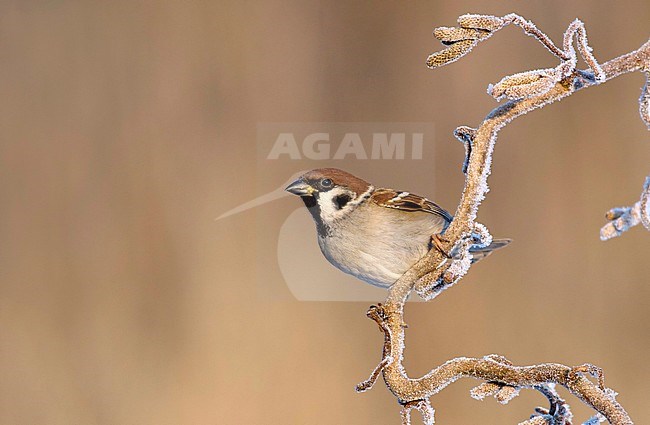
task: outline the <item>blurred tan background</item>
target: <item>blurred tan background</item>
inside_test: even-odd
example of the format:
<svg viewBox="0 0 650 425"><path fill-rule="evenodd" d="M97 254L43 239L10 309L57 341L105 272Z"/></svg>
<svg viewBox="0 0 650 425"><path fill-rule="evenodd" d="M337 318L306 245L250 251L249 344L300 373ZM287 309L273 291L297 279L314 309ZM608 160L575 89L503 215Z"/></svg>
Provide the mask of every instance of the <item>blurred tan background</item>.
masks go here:
<svg viewBox="0 0 650 425"><path fill-rule="evenodd" d="M354 384L366 378L379 359L382 337L364 314L369 303L313 302L267 299L258 291L255 270L259 214L275 226L297 207L294 198L267 204L265 212L250 211L216 223L213 218L283 182L259 182L255 165L257 123L319 121L432 122L436 130L436 161L420 171L397 166L381 180L425 194L453 211L462 187L462 147L450 134L457 125L476 125L496 103L484 93L488 84L509 73L556 65L553 57L517 29L505 29L460 62L432 72L424 67L425 56L441 47L431 35L433 27L453 25L457 16L466 12L503 14L515 11L534 21L556 41L575 16L584 20L597 58L605 60L639 47L649 35L650 5L646 0L619 4L604 1L486 2L473 1L349 2L143 2L3 1L0 10L0 424L397 424L399 407L381 382L370 393L354 394ZM467 279L432 303L409 304L406 367L416 377L451 357L501 353L518 364L552 361L573 365L590 361L606 369L606 383L621 393L619 399L638 424L650 419L650 336L650 234L638 228L605 244L597 239L605 210L637 200L644 176L650 171L650 136L638 117L637 100L643 80L639 74L625 76L520 119L503 131L496 150L490 193L478 216L496 235L513 237L516 243L473 269ZM477 403L467 393L474 382L464 379L431 399L440 424L514 424L526 418L543 398L529 390L505 408L492 400ZM591 412L569 395L579 420L585 420ZM377 178L370 163L363 165L367 178ZM427 172L436 180L435 188L427 189Z"/></svg>

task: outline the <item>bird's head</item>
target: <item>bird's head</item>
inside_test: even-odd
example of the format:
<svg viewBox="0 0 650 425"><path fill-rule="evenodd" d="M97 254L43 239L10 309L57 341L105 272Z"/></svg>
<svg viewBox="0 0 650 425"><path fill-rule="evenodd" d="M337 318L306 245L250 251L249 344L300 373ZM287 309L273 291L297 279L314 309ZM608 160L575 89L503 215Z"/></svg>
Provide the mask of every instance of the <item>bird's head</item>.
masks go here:
<svg viewBox="0 0 650 425"><path fill-rule="evenodd" d="M364 180L344 171L333 168L322 168L312 170L304 174L288 186L285 190L301 197L320 229L320 224L329 227L334 222L343 218L358 206L372 191L372 185Z"/></svg>

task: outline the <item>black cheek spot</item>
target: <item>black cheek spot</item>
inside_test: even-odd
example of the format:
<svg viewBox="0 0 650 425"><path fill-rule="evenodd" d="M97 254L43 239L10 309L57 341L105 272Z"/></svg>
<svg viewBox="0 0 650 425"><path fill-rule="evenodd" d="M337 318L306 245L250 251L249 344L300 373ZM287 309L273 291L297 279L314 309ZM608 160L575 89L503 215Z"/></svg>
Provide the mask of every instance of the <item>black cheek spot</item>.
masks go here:
<svg viewBox="0 0 650 425"><path fill-rule="evenodd" d="M343 195L339 195L334 198L335 205L336 205L338 209L342 209L351 199L350 195L345 194L341 194Z"/></svg>

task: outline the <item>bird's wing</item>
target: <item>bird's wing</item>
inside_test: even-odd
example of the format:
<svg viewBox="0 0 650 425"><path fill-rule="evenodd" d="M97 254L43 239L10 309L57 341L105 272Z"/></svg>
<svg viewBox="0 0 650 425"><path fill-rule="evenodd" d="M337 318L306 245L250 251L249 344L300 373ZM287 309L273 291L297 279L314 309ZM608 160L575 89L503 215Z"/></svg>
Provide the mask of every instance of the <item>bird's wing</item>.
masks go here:
<svg viewBox="0 0 650 425"><path fill-rule="evenodd" d="M376 204L383 207L396 209L411 212L424 212L436 215L444 218L447 222L451 222L453 218L450 213L433 202L423 197L403 191L397 191L390 189L376 189L371 196L371 200Z"/></svg>

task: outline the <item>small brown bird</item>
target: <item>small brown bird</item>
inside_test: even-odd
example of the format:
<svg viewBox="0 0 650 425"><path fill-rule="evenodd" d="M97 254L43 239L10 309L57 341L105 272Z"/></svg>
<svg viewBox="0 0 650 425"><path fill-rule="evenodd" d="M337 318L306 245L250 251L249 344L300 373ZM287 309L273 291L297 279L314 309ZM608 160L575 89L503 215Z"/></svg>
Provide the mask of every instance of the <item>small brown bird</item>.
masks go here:
<svg viewBox="0 0 650 425"><path fill-rule="evenodd" d="M449 212L427 199L407 192L381 188L376 189L369 183L347 172L333 168L322 168L307 172L287 187L286 191L301 197L316 225L320 249L329 262L342 271L373 285L388 288L432 248L432 236L443 233L453 218ZM488 246L470 248L474 262L485 257L495 250L507 245L511 239L496 239Z"/></svg>

